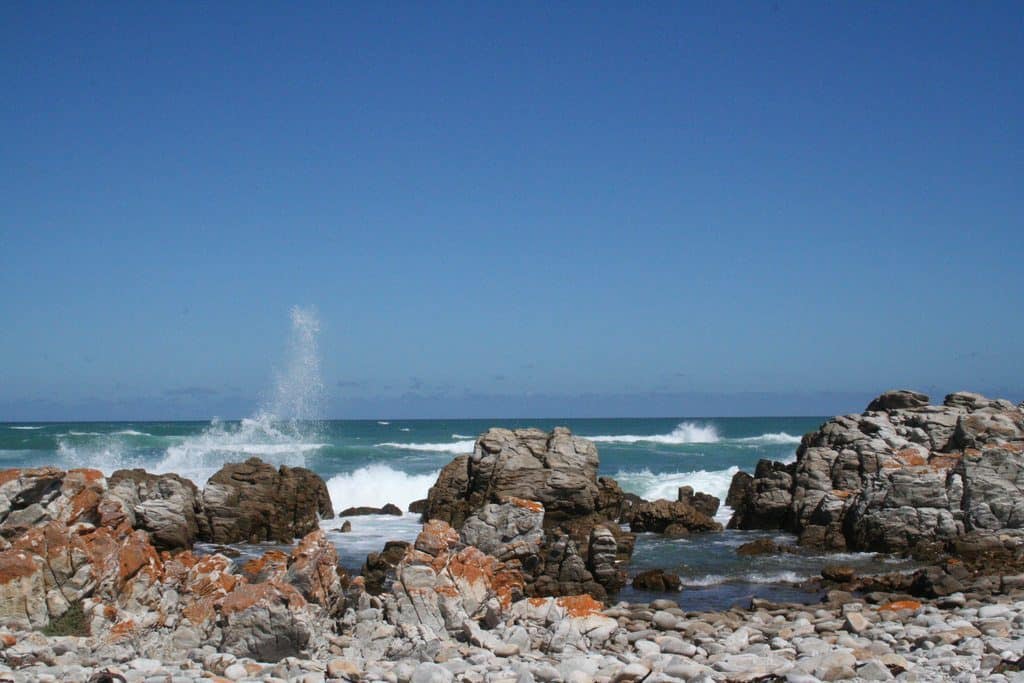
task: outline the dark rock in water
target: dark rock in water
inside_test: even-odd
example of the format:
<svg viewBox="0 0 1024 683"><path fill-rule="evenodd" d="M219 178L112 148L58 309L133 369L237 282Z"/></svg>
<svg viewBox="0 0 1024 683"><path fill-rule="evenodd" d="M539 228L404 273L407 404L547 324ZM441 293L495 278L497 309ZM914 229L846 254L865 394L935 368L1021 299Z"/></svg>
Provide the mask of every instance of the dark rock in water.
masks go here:
<svg viewBox="0 0 1024 683"><path fill-rule="evenodd" d="M410 546L409 542L399 541L390 541L385 544L382 552L369 554L361 570L366 592L372 595L378 595L383 593L388 580L393 574L395 568L404 557Z"/></svg>
<svg viewBox="0 0 1024 683"><path fill-rule="evenodd" d="M115 500L121 503L127 520L133 528L145 530L150 533L153 545L160 550L178 550L191 548L199 534L199 522L203 515L200 495L196 486L190 481L175 474L155 475L140 469L114 471L108 480L108 491L104 497L108 502Z"/></svg>
<svg viewBox="0 0 1024 683"><path fill-rule="evenodd" d="M677 501L659 500L654 502L646 501L636 506L630 526L632 532L651 532L662 533L671 527L674 535L681 535L681 531L693 532L722 531L722 526L707 515L685 502Z"/></svg>
<svg viewBox="0 0 1024 683"><path fill-rule="evenodd" d="M644 499L637 495L632 493L624 493L622 502L621 511L618 520L620 523L627 524L631 522L633 516L633 512L638 504L644 502Z"/></svg>
<svg viewBox="0 0 1024 683"><path fill-rule="evenodd" d="M334 518L334 513L325 483L319 476L307 469L282 466L278 469L256 458L252 458L242 463L228 464L211 477L202 493L203 514L199 521L200 539L220 543L277 541L290 542L319 528L318 518Z"/></svg>
<svg viewBox="0 0 1024 683"><path fill-rule="evenodd" d="M849 583L853 581L856 575L855 571L852 567L840 565L826 565L821 572L822 577L827 580L837 583Z"/></svg>
<svg viewBox="0 0 1024 683"><path fill-rule="evenodd" d="M725 504L735 510L746 506L748 501L752 495L753 476L746 472L740 471L733 476L726 498ZM733 528L730 524L729 528Z"/></svg>
<svg viewBox="0 0 1024 683"><path fill-rule="evenodd" d="M868 411L888 411L898 409L916 408L928 405L929 397L925 394L909 390L891 390L882 394L870 402L867 408Z"/></svg>
<svg viewBox="0 0 1024 683"><path fill-rule="evenodd" d="M730 496L734 512L729 524L729 528L750 529L772 529L783 528L792 500L793 466L761 459L757 465L754 477L749 479L745 473L736 473L730 488Z"/></svg>
<svg viewBox="0 0 1024 683"><path fill-rule="evenodd" d="M793 548L789 546L780 545L771 539L765 538L749 542L737 547L736 554L742 556L754 556L776 554L792 552Z"/></svg>
<svg viewBox="0 0 1024 683"><path fill-rule="evenodd" d="M716 497L703 492L694 492L693 488L689 486L683 486L678 489L678 501L687 503L692 507L709 517L714 517L717 513L720 506L720 500Z"/></svg>
<svg viewBox="0 0 1024 683"><path fill-rule="evenodd" d="M338 513L338 517L362 516L376 514L381 514L381 509L379 508L367 506L357 506L355 507L349 507L342 510Z"/></svg>
<svg viewBox="0 0 1024 683"><path fill-rule="evenodd" d="M963 391L948 395L941 406L928 405L924 394L902 390L886 393L873 400L864 414L836 416L802 439L793 464L760 462L752 480L736 475L727 502L736 510L728 526L743 529L780 528L799 535L800 545L826 549L909 553L929 562L965 547L965 560L987 553L988 538L1014 532L1007 542L1015 548L1024 544L1024 478L1024 410L1010 402Z"/></svg>
<svg viewBox="0 0 1024 683"><path fill-rule="evenodd" d="M653 569L641 573L635 576L632 581L633 588L637 590L656 592L678 592L681 588L681 582L680 577L674 574L668 573L660 569Z"/></svg>
<svg viewBox="0 0 1024 683"><path fill-rule="evenodd" d="M350 507L343 510L337 515L340 517L361 516L382 514L400 516L403 514L400 508L393 504L389 503L381 507L362 506Z"/></svg>
<svg viewBox="0 0 1024 683"><path fill-rule="evenodd" d="M427 507L427 499L420 499L409 504L408 511L409 513L418 514L423 514Z"/></svg>
<svg viewBox="0 0 1024 683"><path fill-rule="evenodd" d="M339 530L342 533L348 533L352 531L352 526L350 521L346 520L341 526Z"/></svg>

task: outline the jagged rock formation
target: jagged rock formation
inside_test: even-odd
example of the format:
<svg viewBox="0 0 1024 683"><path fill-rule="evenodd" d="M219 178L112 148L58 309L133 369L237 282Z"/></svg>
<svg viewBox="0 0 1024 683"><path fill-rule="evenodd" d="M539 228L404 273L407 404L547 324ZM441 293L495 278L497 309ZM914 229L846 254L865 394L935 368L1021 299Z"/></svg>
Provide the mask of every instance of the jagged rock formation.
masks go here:
<svg viewBox="0 0 1024 683"><path fill-rule="evenodd" d="M251 458L242 463L227 464L210 478L202 493L202 516L199 521L201 538L216 543L257 542L268 541L289 542L318 528L318 516L327 519L334 518L334 513L326 485L320 477L308 469L283 466L276 468L256 458Z"/></svg>
<svg viewBox="0 0 1024 683"><path fill-rule="evenodd" d="M949 548L967 537L986 546L977 536L1024 528L1024 410L1010 402L963 391L948 395L941 406L928 405L928 397L915 391L889 391L875 399L862 415L837 416L803 438L794 464L760 462L753 478L739 473L734 479L727 502L736 510L730 528L782 528L798 534L803 545L833 549L934 552Z"/></svg>
<svg viewBox="0 0 1024 683"><path fill-rule="evenodd" d="M628 505L627 498L613 479L597 476L599 461L595 445L561 427L549 433L534 429L492 429L478 437L472 456L459 456L446 466L429 492L423 515L424 521L436 519L449 523L466 537L467 542L480 541L480 532L497 544L503 534L507 536L517 524L532 531L528 544L537 548L516 558L521 562L528 593L536 595L564 595L585 592L601 599L624 584L625 576L617 564L632 555L633 537L623 532L617 523ZM512 515L507 519L496 519L495 514ZM528 506L536 507L531 518ZM496 538L494 528L503 528Z"/></svg>
<svg viewBox="0 0 1024 683"><path fill-rule="evenodd" d="M598 452L592 441L572 435L567 428L556 428L549 433L536 429L511 430L492 428L478 438L472 455L457 457L443 469L428 495L424 520L439 519L459 528L467 517L487 503L498 503L510 497L539 501L544 506L546 527L593 516L605 520L619 519L623 494L613 479L598 476Z"/></svg>
<svg viewBox="0 0 1024 683"><path fill-rule="evenodd" d="M201 497L197 488L192 482L175 474L155 475L140 469L115 471L108 480L107 501L101 504L101 509L106 510L108 523L116 518L117 508L123 511L125 520L131 527L149 532L154 546L159 550L190 549L199 535L199 521L202 516ZM116 501L121 506L113 505Z"/></svg>

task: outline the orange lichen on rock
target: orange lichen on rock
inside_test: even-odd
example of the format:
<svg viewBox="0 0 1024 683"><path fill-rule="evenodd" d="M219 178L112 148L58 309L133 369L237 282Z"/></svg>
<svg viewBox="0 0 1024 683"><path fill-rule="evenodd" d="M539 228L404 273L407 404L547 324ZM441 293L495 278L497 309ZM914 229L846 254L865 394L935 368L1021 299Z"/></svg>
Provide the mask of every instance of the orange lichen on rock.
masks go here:
<svg viewBox="0 0 1024 683"><path fill-rule="evenodd" d="M564 608L570 617L583 617L600 613L604 608L603 604L587 594L559 597L555 603Z"/></svg>
<svg viewBox="0 0 1024 683"><path fill-rule="evenodd" d="M831 492L834 497L844 500L848 498L852 495L851 491L840 489L833 489Z"/></svg>
<svg viewBox="0 0 1024 683"><path fill-rule="evenodd" d="M881 605L878 609L878 611L895 611L908 610L915 611L921 609L921 603L914 600L900 600Z"/></svg>
<svg viewBox="0 0 1024 683"><path fill-rule="evenodd" d="M962 456L956 453L940 454L936 453L931 456L928 463L931 468L937 471L942 471L951 469L961 462Z"/></svg>
<svg viewBox="0 0 1024 683"><path fill-rule="evenodd" d="M39 568L35 558L31 554L19 549L9 549L0 552L0 584L6 584L14 580L33 575Z"/></svg>
<svg viewBox="0 0 1024 683"><path fill-rule="evenodd" d="M544 512L544 505L538 501L524 499L511 496L506 499L511 504L520 508L526 509L533 512Z"/></svg>
<svg viewBox="0 0 1024 683"><path fill-rule="evenodd" d="M111 628L109 638L111 642L116 642L132 635L137 628L137 624L131 619L126 619L117 623Z"/></svg>
<svg viewBox="0 0 1024 683"><path fill-rule="evenodd" d="M287 570L289 557L286 553L276 550L269 550L260 557L250 560L244 564L241 570L243 575L251 582L258 582L273 578L278 579L284 576Z"/></svg>
<svg viewBox="0 0 1024 683"><path fill-rule="evenodd" d="M228 615L243 611L261 602L272 602L282 601L287 603L290 608L303 607L307 603L300 593L292 586L275 582L265 582L257 584L240 584L219 602L222 614Z"/></svg>
<svg viewBox="0 0 1024 683"><path fill-rule="evenodd" d="M20 477L22 470L17 468L13 469L9 469L0 471L0 486L1 486Z"/></svg>
<svg viewBox="0 0 1024 683"><path fill-rule="evenodd" d="M897 452L895 457L906 466L921 466L926 465L928 461L926 459L917 449L912 448L908 448Z"/></svg>

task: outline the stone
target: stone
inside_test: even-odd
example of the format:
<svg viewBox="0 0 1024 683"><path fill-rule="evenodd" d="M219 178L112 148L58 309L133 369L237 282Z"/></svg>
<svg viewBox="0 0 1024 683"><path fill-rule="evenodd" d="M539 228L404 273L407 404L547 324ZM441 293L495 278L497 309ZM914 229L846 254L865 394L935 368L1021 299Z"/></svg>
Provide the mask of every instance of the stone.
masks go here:
<svg viewBox="0 0 1024 683"><path fill-rule="evenodd" d="M871 623L864 615L858 612L850 612L846 614L845 621L845 628L848 632L859 634L871 627Z"/></svg>
<svg viewBox="0 0 1024 683"><path fill-rule="evenodd" d="M683 486L678 489L678 494L677 501L686 503L696 509L708 517L712 518L717 514L720 504L719 498L703 492L694 492L693 488L689 486Z"/></svg>
<svg viewBox="0 0 1024 683"><path fill-rule="evenodd" d="M681 581L678 575L665 572L659 569L653 569L641 573L635 576L632 581L633 589L656 592L675 592L681 590Z"/></svg>
<svg viewBox="0 0 1024 683"><path fill-rule="evenodd" d="M425 662L418 665L414 671L410 680L413 683L451 683L453 680L453 674L447 669L437 664Z"/></svg>
<svg viewBox="0 0 1024 683"><path fill-rule="evenodd" d="M801 545L827 550L911 553L920 558L934 558L953 549L962 558L984 562L978 543L988 543L983 534L1024 527L1024 460L1024 410L1008 401L962 392L949 395L942 406L927 405L927 395L905 390L882 393L862 415L837 415L803 438L792 464L759 461L754 475L736 474L727 501L735 510L728 526L741 529L781 529L798 535ZM959 578L925 577L918 590L923 596L957 592Z"/></svg>
<svg viewBox="0 0 1024 683"><path fill-rule="evenodd" d="M114 471L109 480L103 503L105 512L111 514L110 507L119 502L131 526L149 532L153 545L160 550L174 550L191 549L198 536L202 508L198 490L192 482L175 474L152 474L140 469Z"/></svg>
<svg viewBox="0 0 1024 683"><path fill-rule="evenodd" d="M927 406L930 398L925 394L909 390L889 390L871 401L867 408L868 411L889 411L897 409L917 408Z"/></svg>
<svg viewBox="0 0 1024 683"><path fill-rule="evenodd" d="M471 513L489 503L500 503L511 496L538 502L544 506L546 527L595 515L607 520L617 519L623 495L616 485L604 484L597 478L598 452L592 441L574 436L567 428L555 428L551 433L535 429L512 430L492 428L476 440L472 456L458 456L444 468L428 495L424 519L441 519L459 528Z"/></svg>
<svg viewBox="0 0 1024 683"><path fill-rule="evenodd" d="M693 507L688 502L661 500L651 502L645 501L634 507L630 528L634 532L649 532L662 533L672 526L680 526L688 532L699 532L722 531L722 526L707 515Z"/></svg>
<svg viewBox="0 0 1024 683"><path fill-rule="evenodd" d="M200 535L202 539L223 544L242 542L254 543L268 541L289 542L319 528L318 518L331 519L335 515L325 483L318 475L304 468L274 467L253 457L242 463L227 464L211 477L202 493L203 516L200 521Z"/></svg>

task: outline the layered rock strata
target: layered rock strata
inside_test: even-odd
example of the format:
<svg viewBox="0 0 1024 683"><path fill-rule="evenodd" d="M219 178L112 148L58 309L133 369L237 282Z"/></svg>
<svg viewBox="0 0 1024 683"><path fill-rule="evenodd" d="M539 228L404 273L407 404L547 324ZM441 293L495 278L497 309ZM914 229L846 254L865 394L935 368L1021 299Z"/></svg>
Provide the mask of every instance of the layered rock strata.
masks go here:
<svg viewBox="0 0 1024 683"><path fill-rule="evenodd" d="M799 535L801 545L838 550L844 549L927 554L949 551L966 535L1016 534L1024 525L1024 409L1008 401L962 391L947 396L942 405L929 405L927 395L902 390L887 392L872 401L865 413L835 417L802 439L794 464L760 461L753 477L740 473L734 478L727 502L736 510L729 527L744 529L784 529Z"/></svg>

